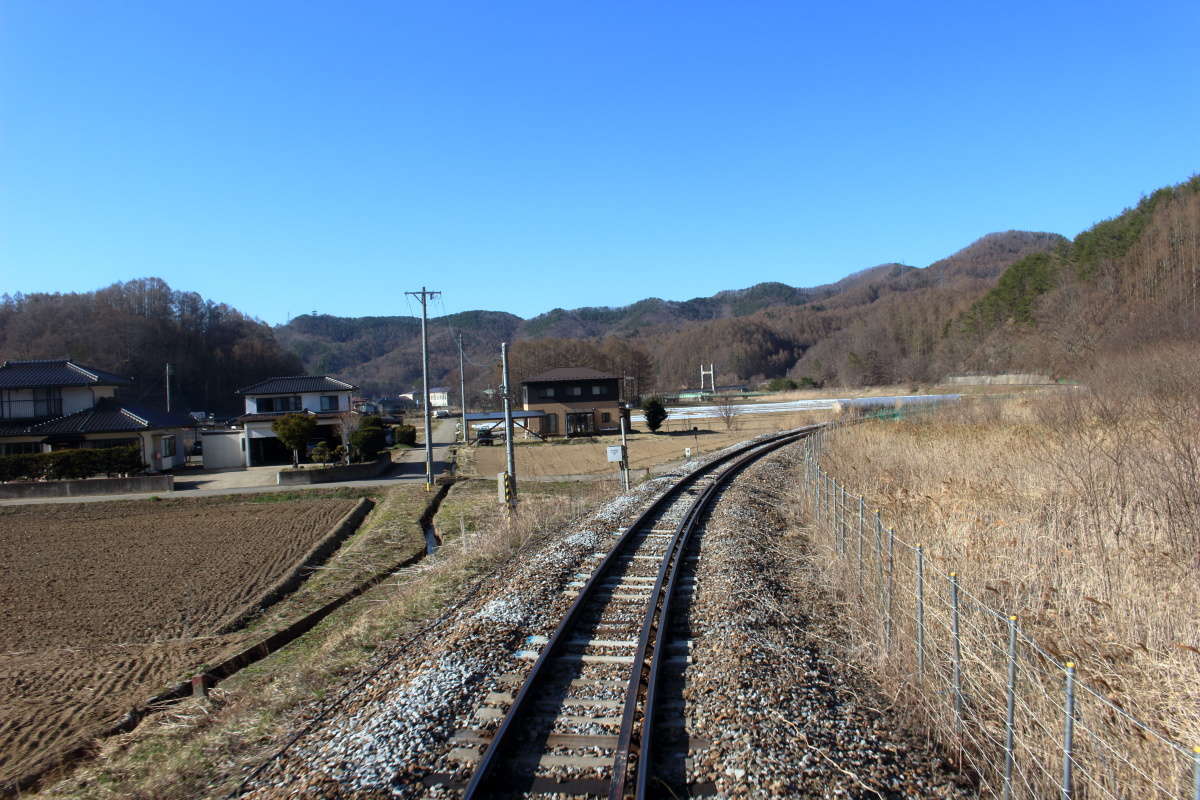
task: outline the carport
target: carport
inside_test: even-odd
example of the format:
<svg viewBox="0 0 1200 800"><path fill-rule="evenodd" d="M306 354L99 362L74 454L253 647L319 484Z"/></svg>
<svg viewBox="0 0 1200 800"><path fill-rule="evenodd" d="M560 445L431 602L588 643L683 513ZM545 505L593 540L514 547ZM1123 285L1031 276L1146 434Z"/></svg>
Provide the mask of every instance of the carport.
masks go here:
<svg viewBox="0 0 1200 800"><path fill-rule="evenodd" d="M504 412L483 412L467 413L465 417L468 428L477 427L482 431L490 432L504 423L505 417ZM545 411L519 411L513 410L511 414L514 425L524 430L528 434L540 439L545 439L541 435L527 426L525 422L532 419L537 419L545 416ZM471 423L492 423L476 426Z"/></svg>

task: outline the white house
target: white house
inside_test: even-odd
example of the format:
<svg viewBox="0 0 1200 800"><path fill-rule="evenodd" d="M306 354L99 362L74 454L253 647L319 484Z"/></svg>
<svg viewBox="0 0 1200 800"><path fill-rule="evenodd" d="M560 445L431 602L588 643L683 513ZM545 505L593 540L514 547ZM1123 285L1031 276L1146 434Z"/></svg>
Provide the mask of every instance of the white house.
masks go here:
<svg viewBox="0 0 1200 800"><path fill-rule="evenodd" d="M447 387L429 387L430 408L446 408L450 406L450 389ZM415 406L419 408L422 402L422 392L419 388L414 390L400 394L399 398L409 401Z"/></svg>
<svg viewBox="0 0 1200 800"><path fill-rule="evenodd" d="M173 414L132 407L119 401L115 396L118 388L131 385L131 379L66 359L6 361L0 364L0 455L43 452L64 449L91 448L137 445L141 450L143 461L154 471L166 470L187 463L183 439L190 431L193 421L185 414Z"/></svg>
<svg viewBox="0 0 1200 800"><path fill-rule="evenodd" d="M304 413L313 415L318 423L313 439L336 443L345 442L348 415L354 414L351 403L356 386L328 376L291 376L270 378L237 391L245 400L244 414L236 419L244 425L243 457L246 466L290 462L291 454L278 439L272 429L274 420L288 413Z"/></svg>

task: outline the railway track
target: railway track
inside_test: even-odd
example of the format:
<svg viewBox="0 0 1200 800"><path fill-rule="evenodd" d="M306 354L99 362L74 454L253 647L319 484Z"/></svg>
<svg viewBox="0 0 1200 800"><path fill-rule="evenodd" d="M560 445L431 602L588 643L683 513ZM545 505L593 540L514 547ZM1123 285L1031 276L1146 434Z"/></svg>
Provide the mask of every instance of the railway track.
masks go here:
<svg viewBox="0 0 1200 800"><path fill-rule="evenodd" d="M681 690L690 656L684 609L696 585L690 574L697 556L688 550L693 535L717 494L744 466L772 451L806 436L813 428L803 428L738 448L683 478L623 530L590 574L580 572L567 590L578 596L551 637L531 640L518 656L535 662L526 677L513 672L500 678L508 690L492 693L476 716L477 726L457 732L451 759L476 766L463 796L469 800L540 793L610 798L701 795L714 791L710 787L685 785L687 752L706 743L689 741L683 720Z"/></svg>

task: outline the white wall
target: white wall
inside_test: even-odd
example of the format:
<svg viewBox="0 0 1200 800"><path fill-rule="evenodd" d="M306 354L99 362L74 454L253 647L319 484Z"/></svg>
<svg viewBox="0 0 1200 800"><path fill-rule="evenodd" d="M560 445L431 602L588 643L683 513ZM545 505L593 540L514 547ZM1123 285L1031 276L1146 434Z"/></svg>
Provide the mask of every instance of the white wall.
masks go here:
<svg viewBox="0 0 1200 800"><path fill-rule="evenodd" d="M345 411L350 410L350 404L351 392L345 391L343 392L326 392L304 393L300 394L303 409L315 412L322 412L320 397L330 395L338 395L338 411ZM293 396L293 394L283 394L279 395L250 395L245 398L245 413L249 414L258 413L257 406L257 401L259 397L271 398Z"/></svg>

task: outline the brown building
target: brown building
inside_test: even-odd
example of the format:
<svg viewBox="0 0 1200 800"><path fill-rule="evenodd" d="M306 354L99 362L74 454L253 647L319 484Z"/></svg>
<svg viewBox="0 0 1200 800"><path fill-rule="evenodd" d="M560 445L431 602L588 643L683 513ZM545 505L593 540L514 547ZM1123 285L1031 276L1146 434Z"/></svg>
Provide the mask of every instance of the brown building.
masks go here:
<svg viewBox="0 0 1200 800"><path fill-rule="evenodd" d="M527 411L541 411L539 434L544 436L563 435L585 435L620 431L620 418L629 414L620 400L620 379L589 368L557 368L522 381L523 408Z"/></svg>

